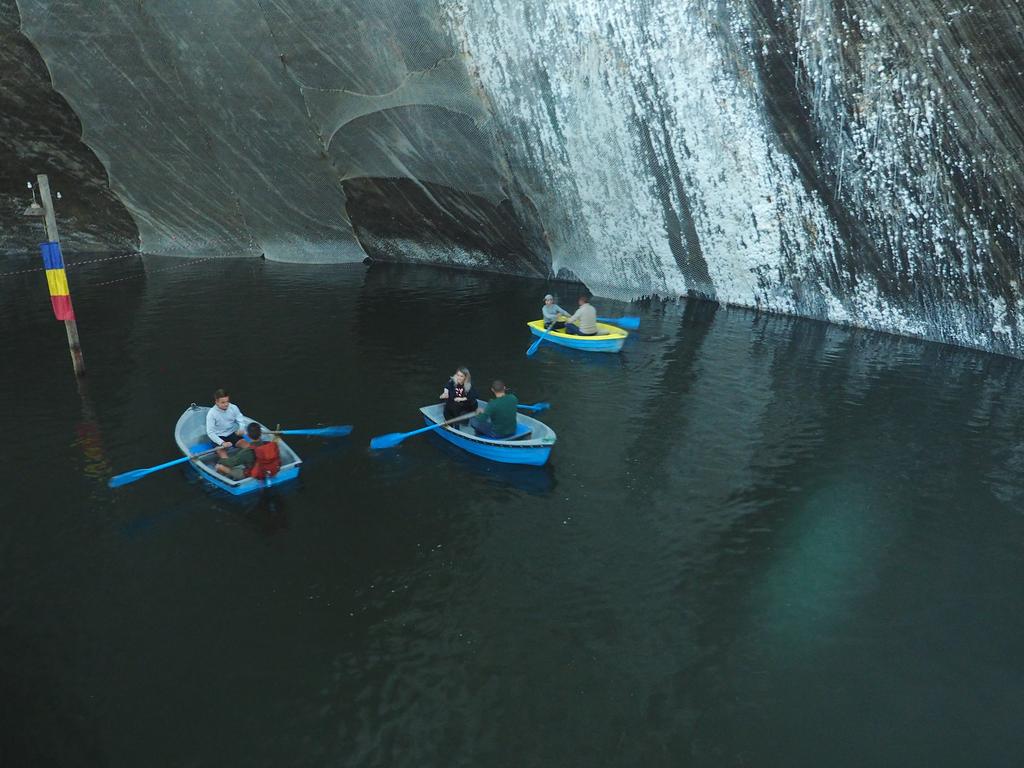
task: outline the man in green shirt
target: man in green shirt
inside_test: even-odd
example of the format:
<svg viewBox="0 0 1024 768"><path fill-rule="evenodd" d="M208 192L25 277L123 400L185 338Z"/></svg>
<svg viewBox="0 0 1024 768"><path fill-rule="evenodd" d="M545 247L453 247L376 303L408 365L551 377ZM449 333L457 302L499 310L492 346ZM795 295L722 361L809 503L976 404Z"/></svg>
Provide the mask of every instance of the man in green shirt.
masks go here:
<svg viewBox="0 0 1024 768"><path fill-rule="evenodd" d="M517 415L518 399L514 394L507 392L505 384L501 380L496 380L492 383L491 390L494 396L485 407L477 409L477 415L469 422L476 432L485 437L498 438L509 437L515 433L517 424Z"/></svg>

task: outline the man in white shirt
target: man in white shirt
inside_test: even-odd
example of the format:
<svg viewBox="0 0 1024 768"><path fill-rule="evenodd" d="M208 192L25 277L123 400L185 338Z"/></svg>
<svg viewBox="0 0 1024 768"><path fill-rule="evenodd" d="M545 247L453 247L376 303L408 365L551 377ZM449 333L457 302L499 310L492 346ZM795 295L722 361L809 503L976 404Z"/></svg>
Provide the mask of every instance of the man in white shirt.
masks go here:
<svg viewBox="0 0 1024 768"><path fill-rule="evenodd" d="M589 302L590 298L589 294L583 294L578 298L579 308L566 322L564 332L573 335L592 336L598 333L596 309Z"/></svg>
<svg viewBox="0 0 1024 768"><path fill-rule="evenodd" d="M214 406L207 411L206 422L207 435L215 446L227 449L233 445L242 448L246 448L250 445L244 438L246 422L245 418L238 407L230 402L229 393L223 389L217 389L214 394Z"/></svg>

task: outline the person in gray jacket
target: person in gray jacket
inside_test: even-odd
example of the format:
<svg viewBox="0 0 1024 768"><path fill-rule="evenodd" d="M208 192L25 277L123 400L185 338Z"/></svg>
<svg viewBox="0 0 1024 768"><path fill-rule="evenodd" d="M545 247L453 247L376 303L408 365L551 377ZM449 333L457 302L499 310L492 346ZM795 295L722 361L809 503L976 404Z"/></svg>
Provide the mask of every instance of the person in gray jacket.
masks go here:
<svg viewBox="0 0 1024 768"><path fill-rule="evenodd" d="M564 329L565 323L558 320L560 315L567 317L570 313L555 303L554 295L548 294L544 298L544 304L542 308L542 312L545 330L552 328L555 330Z"/></svg>

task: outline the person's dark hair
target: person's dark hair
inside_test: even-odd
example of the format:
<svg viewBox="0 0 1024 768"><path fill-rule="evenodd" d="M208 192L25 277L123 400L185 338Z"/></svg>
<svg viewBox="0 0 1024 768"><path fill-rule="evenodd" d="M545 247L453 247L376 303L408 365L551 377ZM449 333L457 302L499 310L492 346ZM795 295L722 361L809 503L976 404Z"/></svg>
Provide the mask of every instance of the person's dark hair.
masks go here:
<svg viewBox="0 0 1024 768"><path fill-rule="evenodd" d="M592 296L587 292L583 292L579 294L579 299L585 302L589 302L591 300Z"/></svg>
<svg viewBox="0 0 1024 768"><path fill-rule="evenodd" d="M506 391L506 387L503 381L499 380L495 380L492 382L491 389L496 394Z"/></svg>
<svg viewBox="0 0 1024 768"><path fill-rule="evenodd" d="M230 397L229 393L226 389L220 388L214 391L213 397L214 401L218 400L224 397Z"/></svg>
<svg viewBox="0 0 1024 768"><path fill-rule="evenodd" d="M255 422L250 422L246 428L247 435L252 440L261 440L262 432L261 426Z"/></svg>

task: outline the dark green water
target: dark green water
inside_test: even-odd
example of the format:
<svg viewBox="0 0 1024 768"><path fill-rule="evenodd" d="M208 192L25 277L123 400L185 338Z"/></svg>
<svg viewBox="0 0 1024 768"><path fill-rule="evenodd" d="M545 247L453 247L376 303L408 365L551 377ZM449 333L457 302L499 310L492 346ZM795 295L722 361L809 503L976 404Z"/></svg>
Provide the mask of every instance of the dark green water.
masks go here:
<svg viewBox="0 0 1024 768"><path fill-rule="evenodd" d="M52 321L40 273L0 279L0 395L7 406L0 541L0 764L79 766L1012 766L1024 762L1024 514L1024 367L1020 362L936 345L698 304L632 306L644 327L621 355L589 356L546 347L530 360L524 320L538 314L545 284L413 267L306 267L237 260L193 264L152 259L149 277L99 285L141 269L132 261L69 269L90 376L80 393L72 379L62 324ZM224 385L245 413L289 428L352 422L357 432L342 441L292 440L306 462L302 480L287 494L239 502L217 497L176 467L111 492L109 475L177 457L171 430L182 409ZM454 366L465 363L481 382L500 375L528 402L551 400L545 419L560 435L550 466L539 470L490 466L425 435L381 455L366 450L371 435L419 427L418 406L431 401Z"/></svg>

